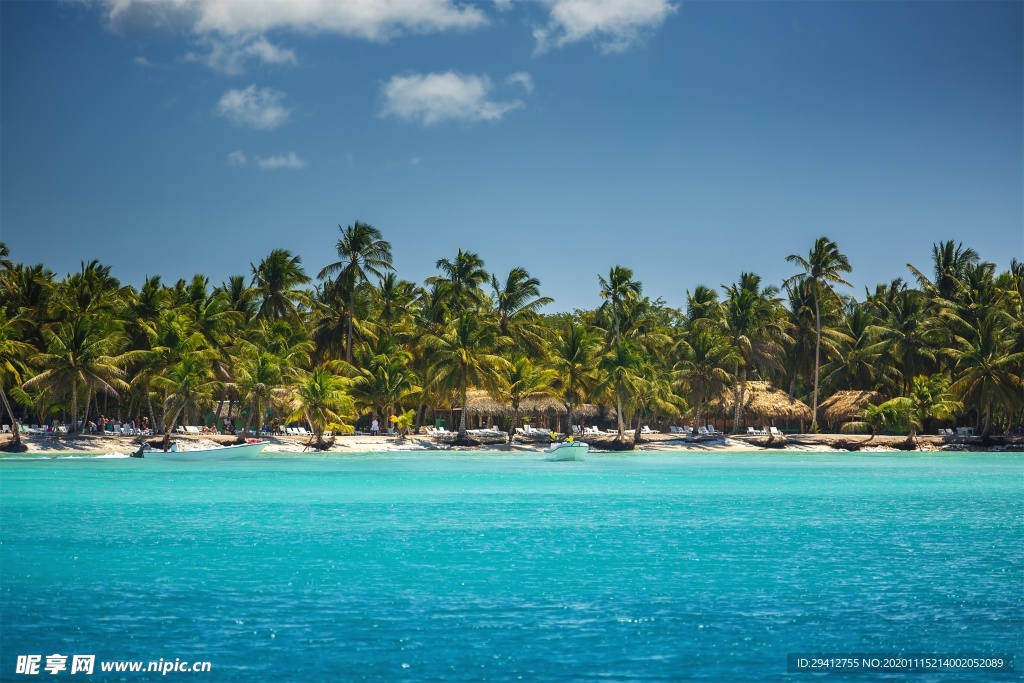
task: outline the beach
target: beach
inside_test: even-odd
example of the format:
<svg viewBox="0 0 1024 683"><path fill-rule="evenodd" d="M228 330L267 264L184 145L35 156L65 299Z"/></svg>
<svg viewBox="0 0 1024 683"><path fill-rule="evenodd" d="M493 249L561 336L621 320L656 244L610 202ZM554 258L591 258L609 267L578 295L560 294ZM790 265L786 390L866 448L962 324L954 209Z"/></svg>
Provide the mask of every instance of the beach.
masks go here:
<svg viewBox="0 0 1024 683"><path fill-rule="evenodd" d="M788 435L783 445L765 446L766 437L741 435L700 442L688 442L673 434L649 434L630 453L717 453L826 452L884 452L905 450L906 436L877 436L873 439L863 435L808 434ZM426 435L411 435L401 440L394 436L356 434L335 437L334 444L322 453L369 453L443 451L502 453L542 452L548 446L542 443L516 440L511 447L501 444L482 445L478 447L455 447ZM56 454L77 452L98 453L128 453L138 448L138 437L106 435L22 436L28 454ZM1024 450L1024 437L999 437L987 445L976 437L942 437L931 435L918 435L916 450L922 452L944 451L957 452L1019 452ZM268 436L264 454L315 454L308 437L288 436ZM237 438L225 435L178 435L173 438L185 450L213 448L235 443ZM11 435L1 435L0 448L11 441ZM592 444L592 451L604 450ZM151 444L156 437L145 437Z"/></svg>

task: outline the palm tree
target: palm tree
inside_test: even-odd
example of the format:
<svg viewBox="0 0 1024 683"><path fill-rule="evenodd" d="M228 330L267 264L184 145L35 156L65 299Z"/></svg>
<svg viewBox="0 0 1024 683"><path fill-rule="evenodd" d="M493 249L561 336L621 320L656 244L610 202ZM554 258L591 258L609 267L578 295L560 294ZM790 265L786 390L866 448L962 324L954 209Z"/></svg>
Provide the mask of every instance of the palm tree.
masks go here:
<svg viewBox="0 0 1024 683"><path fill-rule="evenodd" d="M292 421L304 420L309 424L313 432L313 441L317 450L322 450L325 446L323 434L328 425L341 423L344 419L354 415L354 404L352 399L345 391L346 384L344 379L332 373L327 364L318 366L308 373L303 373L295 390L296 407L288 419Z"/></svg>
<svg viewBox="0 0 1024 683"><path fill-rule="evenodd" d="M335 274L350 290L348 326L345 361L351 362L355 291L359 284L368 280L368 276L372 275L380 279L385 271L393 270L391 247L390 243L384 240L380 231L373 226L357 220L354 225L344 228L338 227L342 234L336 245L337 254L341 260L323 268L317 276L322 279Z"/></svg>
<svg viewBox="0 0 1024 683"><path fill-rule="evenodd" d="M133 352L120 353L124 338L111 322L91 315L75 316L43 331L48 350L35 356L29 361L43 371L23 383L24 387L50 388L56 396L71 396L73 430L78 429L79 389L86 389L85 414L82 421L83 427L88 419L88 408L92 392L99 390L116 396L118 391L129 388L124 379L123 366L137 355Z"/></svg>
<svg viewBox="0 0 1024 683"><path fill-rule="evenodd" d="M872 298L868 304L876 310L879 320L868 329L875 342L870 348L871 352L877 354L880 368L891 368L897 372L901 381L894 394L905 394L909 392L913 377L919 374L926 374L937 367L938 354L948 339L948 329L930 306L922 291L903 288L893 292L888 292L884 298Z"/></svg>
<svg viewBox="0 0 1024 683"><path fill-rule="evenodd" d="M417 295L415 283L404 280L399 280L394 272L388 272L380 280L376 293L376 307L379 318L388 336L394 338L394 327L410 319L410 311Z"/></svg>
<svg viewBox="0 0 1024 683"><path fill-rule="evenodd" d="M633 272L627 267L615 266L610 269L607 280L599 275L600 296L604 301L598 309L599 314L612 318L608 327L609 335L609 341L617 344L622 338L625 322L630 314L630 309L641 297L642 287L641 283L633 279Z"/></svg>
<svg viewBox="0 0 1024 683"><path fill-rule="evenodd" d="M676 343L675 355L679 358L674 367L679 381L688 388L693 399L692 403L695 409L695 429L701 426L701 410L706 402L726 389L734 379L727 369L739 366L744 361L736 348L717 329L710 327L698 326L691 329L689 336Z"/></svg>
<svg viewBox="0 0 1024 683"><path fill-rule="evenodd" d="M26 361L35 350L31 345L19 340L17 320L7 318L6 312L0 307L0 398L3 402L3 406L11 422L13 437L11 451L19 452L23 450L20 434L19 424L16 419L9 402L7 394L14 388L20 386L23 374L27 368Z"/></svg>
<svg viewBox="0 0 1024 683"><path fill-rule="evenodd" d="M954 246L954 242L951 240L933 244L932 256L933 268L933 277L930 279L908 262L907 267L914 273L925 292L932 296L947 301L953 301L957 290L957 284L966 272L981 260L976 250L970 248L964 249L962 243Z"/></svg>
<svg viewBox="0 0 1024 683"><path fill-rule="evenodd" d="M501 334L512 338L519 350L537 357L541 356L545 348L547 329L539 323L538 309L553 302L553 298L540 296L540 281L530 275L524 268L516 267L510 271L503 284L492 274L491 282L494 294L494 314L498 321Z"/></svg>
<svg viewBox="0 0 1024 683"><path fill-rule="evenodd" d="M820 300L826 297L840 298L833 286L837 284L853 286L843 278L841 274L851 272L852 268L847 257L839 251L838 246L826 237L822 236L816 240L806 259L799 254L792 254L786 257L787 262L797 263L805 271L786 280L784 286L796 281L808 282L814 299L817 334L815 352L813 405L812 410L812 430L817 431L817 414L819 383L821 331Z"/></svg>
<svg viewBox="0 0 1024 683"><path fill-rule="evenodd" d="M609 350L598 360L599 380L595 388L595 393L614 400L617 412L618 443L623 443L625 430L624 408L629 407L634 396L639 392L645 368L643 356L635 344L629 341L614 342Z"/></svg>
<svg viewBox="0 0 1024 683"><path fill-rule="evenodd" d="M971 330L969 335L959 340L963 348L955 369L956 380L950 387L950 391L967 405L976 407L983 425L982 437L987 437L991 431L994 408L1001 407L1011 411L1022 402L1022 378L1015 372L1024 358L1024 353L1011 351L1012 340L1007 339L1002 321L993 314L983 319L976 328Z"/></svg>
<svg viewBox="0 0 1024 683"><path fill-rule="evenodd" d="M456 394L461 408L458 442L467 441L466 422L466 396L468 388L479 387L494 393L501 387L504 374L508 372L510 363L498 354L506 339L499 334L496 323L492 318L471 310L463 313L451 322L440 335L428 334L423 337L424 346L431 351L431 365L428 386L442 391Z"/></svg>
<svg viewBox="0 0 1024 683"><path fill-rule="evenodd" d="M595 374L599 341L589 326L570 318L563 328L554 336L550 351L552 366L556 373L554 384L561 392L567 404L568 434L572 432L573 409L575 404L585 402L596 381Z"/></svg>
<svg viewBox="0 0 1024 683"><path fill-rule="evenodd" d="M442 300L452 317L458 317L471 308L481 308L486 301L486 295L481 287L488 281L488 275L484 267L484 261L476 253L464 251L460 247L454 259L439 259L435 265L444 274L427 280L428 285L437 283Z"/></svg>
<svg viewBox="0 0 1024 683"><path fill-rule="evenodd" d="M772 285L761 287L761 277L752 273L742 273L739 282L725 287L727 296L724 309L725 325L730 341L743 361L736 366L735 406L733 432L739 432L744 402L748 368L756 368L765 376L781 368L784 356L784 344L792 342L787 333L789 322L778 295L779 289Z"/></svg>
<svg viewBox="0 0 1024 683"><path fill-rule="evenodd" d="M408 396L420 390L416 383L415 373L409 368L413 357L406 351L398 348L394 341L384 337L374 350L366 349L364 353L357 354L357 361L351 386L352 395L365 405L369 406L373 412L381 415L383 424L387 424L391 415L395 413L396 405Z"/></svg>
<svg viewBox="0 0 1024 683"><path fill-rule="evenodd" d="M208 348L186 354L163 373L152 380L152 387L165 393L164 409L165 419L164 450L170 447L170 437L180 417L184 417L187 422L202 414L212 406L215 394L221 388L221 384L215 377L212 364L217 355L215 351Z"/></svg>
<svg viewBox="0 0 1024 683"><path fill-rule="evenodd" d="M254 417L257 421L256 428L261 426L267 409L275 398L282 396L282 361L273 354L247 343L242 348L241 354L236 363L235 381L246 417L242 435L248 433Z"/></svg>
<svg viewBox="0 0 1024 683"><path fill-rule="evenodd" d="M290 251L282 249L274 249L258 266L250 264L253 276L251 285L259 302L257 317L273 320L286 318L294 322L299 322L300 307L308 302L308 294L299 287L310 282L301 264L301 257L292 255Z"/></svg>
<svg viewBox="0 0 1024 683"><path fill-rule="evenodd" d="M549 395L553 389L552 385L556 373L552 370L539 368L535 365L524 355L519 355L510 363L503 381L496 392L497 397L502 403L506 402L512 406L513 416L508 432L508 443L511 444L520 418L522 401L526 399Z"/></svg>

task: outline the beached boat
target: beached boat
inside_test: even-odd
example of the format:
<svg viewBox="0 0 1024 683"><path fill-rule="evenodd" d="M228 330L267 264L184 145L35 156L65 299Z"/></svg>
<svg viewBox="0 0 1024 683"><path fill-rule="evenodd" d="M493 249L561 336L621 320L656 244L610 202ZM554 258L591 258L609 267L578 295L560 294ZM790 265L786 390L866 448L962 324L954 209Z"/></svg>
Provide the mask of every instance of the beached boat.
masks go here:
<svg viewBox="0 0 1024 683"><path fill-rule="evenodd" d="M544 452L547 454L546 460L551 461L581 461L585 459L585 455L589 452L589 445L583 442L564 442L554 444Z"/></svg>
<svg viewBox="0 0 1024 683"><path fill-rule="evenodd" d="M261 441L258 442L202 449L184 450L172 448L169 452L156 449L142 451L132 455L132 457L141 457L145 459L164 461L217 461L252 457L258 455L267 446L269 442Z"/></svg>

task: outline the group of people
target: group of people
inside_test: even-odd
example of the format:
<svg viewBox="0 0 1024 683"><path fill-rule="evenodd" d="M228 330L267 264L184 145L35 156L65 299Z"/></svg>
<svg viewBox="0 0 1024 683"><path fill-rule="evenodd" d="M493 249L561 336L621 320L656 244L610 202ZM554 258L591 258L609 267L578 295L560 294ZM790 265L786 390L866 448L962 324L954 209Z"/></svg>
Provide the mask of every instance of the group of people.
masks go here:
<svg viewBox="0 0 1024 683"><path fill-rule="evenodd" d="M151 429L148 417L143 417L137 422L133 419L123 424L118 418L110 418L100 415L96 421L89 420L86 426L91 434L103 433L109 426L112 431L120 430L123 426L129 429L133 432L136 430L147 431Z"/></svg>

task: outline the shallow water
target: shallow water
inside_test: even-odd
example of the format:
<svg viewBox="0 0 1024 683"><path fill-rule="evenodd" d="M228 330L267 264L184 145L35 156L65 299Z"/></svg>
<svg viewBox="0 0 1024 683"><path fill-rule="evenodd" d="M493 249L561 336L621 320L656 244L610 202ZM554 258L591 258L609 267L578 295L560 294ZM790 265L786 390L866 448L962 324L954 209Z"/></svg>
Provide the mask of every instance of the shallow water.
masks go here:
<svg viewBox="0 0 1024 683"><path fill-rule="evenodd" d="M33 678L14 674L18 654L94 654L99 660L209 660L209 675L137 673L43 676L76 680L373 680L378 681L807 680L819 675L786 672L786 653L1024 653L1024 456L981 454L697 454L591 455L586 462L547 463L539 455L417 454L282 456L218 463L173 463L90 457L0 461L0 680ZM1012 674L855 674L854 680L1022 680L1023 659Z"/></svg>

